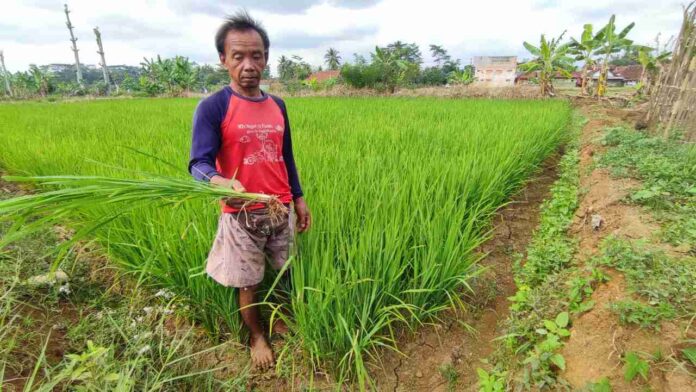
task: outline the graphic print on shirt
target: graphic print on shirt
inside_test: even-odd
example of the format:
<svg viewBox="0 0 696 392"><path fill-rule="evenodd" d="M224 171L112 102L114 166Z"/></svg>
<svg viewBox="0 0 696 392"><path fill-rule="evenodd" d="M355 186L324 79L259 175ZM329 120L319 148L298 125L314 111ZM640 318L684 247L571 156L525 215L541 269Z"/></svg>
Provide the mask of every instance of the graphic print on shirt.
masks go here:
<svg viewBox="0 0 696 392"><path fill-rule="evenodd" d="M275 140L282 140L282 134L284 130L284 126L278 125L274 126L270 124L262 123L259 124L238 124L238 129L245 134L238 139L240 144L247 144L252 142L252 138L256 138L258 148L254 151L250 151L244 155L242 164L251 166L259 163L270 162L270 163L283 162L282 147ZM280 134L280 138L276 137L272 134Z"/></svg>

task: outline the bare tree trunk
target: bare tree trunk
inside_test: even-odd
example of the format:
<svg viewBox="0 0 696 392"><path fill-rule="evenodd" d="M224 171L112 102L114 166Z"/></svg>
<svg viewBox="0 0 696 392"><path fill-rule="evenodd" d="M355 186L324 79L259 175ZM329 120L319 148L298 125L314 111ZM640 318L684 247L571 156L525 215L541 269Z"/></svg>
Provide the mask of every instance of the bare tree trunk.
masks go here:
<svg viewBox="0 0 696 392"><path fill-rule="evenodd" d="M543 71L539 71L539 81L541 92L542 97L545 97L549 95L550 90L549 85L548 78L545 71L541 70Z"/></svg>
<svg viewBox="0 0 696 392"><path fill-rule="evenodd" d="M10 84L10 79L9 74L6 69L4 59L4 54L2 50L0 50L0 64L2 68L2 72L5 83L5 87L8 94L12 98L13 94Z"/></svg>
<svg viewBox="0 0 696 392"><path fill-rule="evenodd" d="M640 81L639 80L640 87L637 91L636 94L640 95L644 93L647 95L649 95L648 81L648 77L647 66L643 66L643 69L641 74Z"/></svg>
<svg viewBox="0 0 696 392"><path fill-rule="evenodd" d="M82 80L82 75L80 66L78 50L76 44L77 39L73 33L73 27L70 20L69 16L69 12L67 4L64 4L64 10L67 20L66 25L68 28L70 33L72 45L72 50L74 54L76 66L76 74L77 82L80 87L84 87Z"/></svg>
<svg viewBox="0 0 696 392"><path fill-rule="evenodd" d="M97 26L93 29L95 34L98 47L99 50L97 52L101 58L101 64L100 64L102 68L104 81L106 86L106 90L107 96L110 92L110 85L108 71L107 66L105 61L105 57L102 44L101 35Z"/></svg>
<svg viewBox="0 0 696 392"><path fill-rule="evenodd" d="M588 86L588 80L589 68L588 64L585 64L583 68L581 80L581 94L584 95L589 95Z"/></svg>

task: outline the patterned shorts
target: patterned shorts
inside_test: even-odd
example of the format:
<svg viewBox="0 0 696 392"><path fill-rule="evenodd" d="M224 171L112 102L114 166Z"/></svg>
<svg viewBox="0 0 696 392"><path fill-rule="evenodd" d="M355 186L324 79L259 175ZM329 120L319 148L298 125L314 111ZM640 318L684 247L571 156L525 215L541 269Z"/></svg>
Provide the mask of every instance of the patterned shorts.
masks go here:
<svg viewBox="0 0 696 392"><path fill-rule="evenodd" d="M220 216L217 234L208 257L206 268L207 274L221 285L240 288L252 286L262 282L264 275L266 257L273 269L278 270L282 268L288 259L294 236L295 218L292 212L274 219L270 217L265 209L232 213L224 213Z"/></svg>

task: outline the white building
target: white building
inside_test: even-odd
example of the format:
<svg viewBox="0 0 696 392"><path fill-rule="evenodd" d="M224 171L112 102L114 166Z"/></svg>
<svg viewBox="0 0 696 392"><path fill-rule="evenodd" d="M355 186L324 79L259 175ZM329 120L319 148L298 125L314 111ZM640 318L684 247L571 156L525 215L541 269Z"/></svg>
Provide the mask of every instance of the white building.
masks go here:
<svg viewBox="0 0 696 392"><path fill-rule="evenodd" d="M473 59L473 64L475 71L475 81L481 83L486 83L498 86L513 86L514 84L517 66L517 60L516 56L475 56Z"/></svg>

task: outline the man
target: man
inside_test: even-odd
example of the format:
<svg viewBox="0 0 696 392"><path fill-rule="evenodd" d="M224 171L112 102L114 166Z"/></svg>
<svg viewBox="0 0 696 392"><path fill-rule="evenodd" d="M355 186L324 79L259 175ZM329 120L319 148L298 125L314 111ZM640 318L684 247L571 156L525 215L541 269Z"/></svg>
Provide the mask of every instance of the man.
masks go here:
<svg viewBox="0 0 696 392"><path fill-rule="evenodd" d="M195 178L242 192L262 193L276 196L279 201L289 207L292 201L294 212L280 217L269 215L267 206L260 203L245 205L238 200L227 200L223 206L216 237L208 258L206 269L209 276L222 285L239 289L239 307L245 326L249 329L251 359L254 366L264 369L273 365L274 357L258 311L256 293L264 274L266 256L275 270L280 269L288 259L290 246L293 239L295 218L299 233L308 230L311 223L310 213L303 197L293 155L288 115L283 101L260 90L261 75L267 64L270 43L267 33L258 22L242 11L226 19L217 32L215 39L220 61L229 73L232 83L200 102L194 114L192 143L189 171ZM273 326L274 332L283 333L288 328L281 321Z"/></svg>

